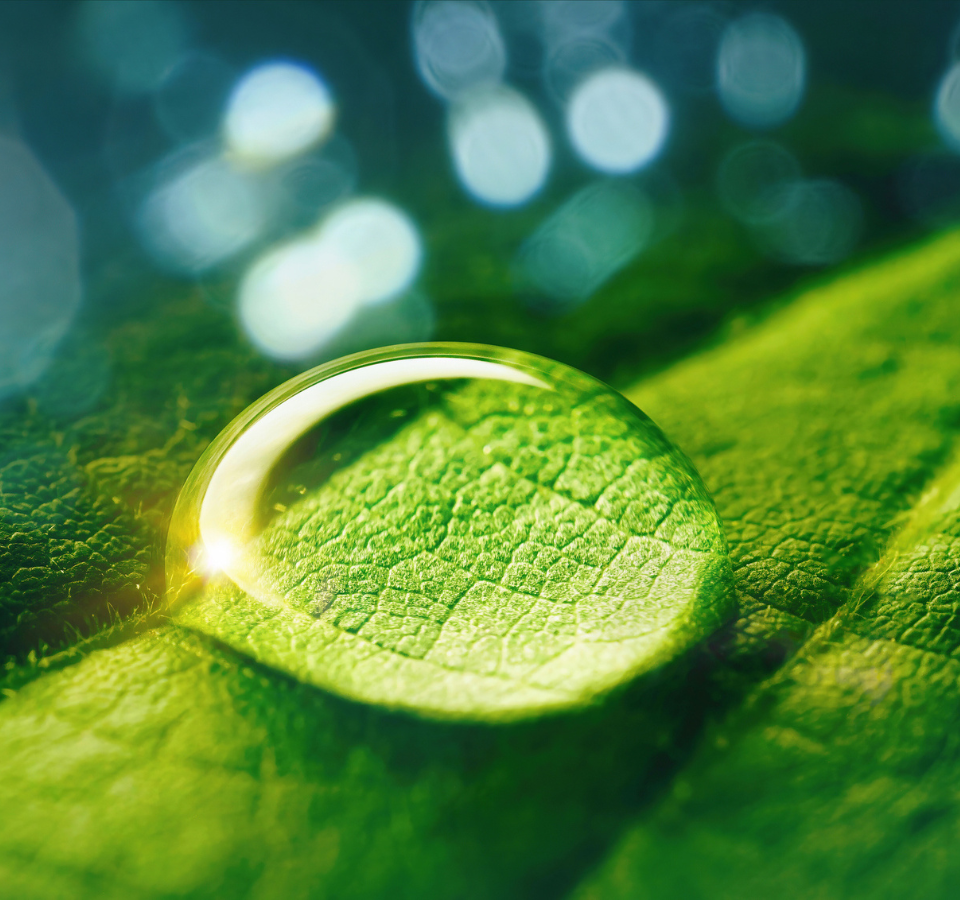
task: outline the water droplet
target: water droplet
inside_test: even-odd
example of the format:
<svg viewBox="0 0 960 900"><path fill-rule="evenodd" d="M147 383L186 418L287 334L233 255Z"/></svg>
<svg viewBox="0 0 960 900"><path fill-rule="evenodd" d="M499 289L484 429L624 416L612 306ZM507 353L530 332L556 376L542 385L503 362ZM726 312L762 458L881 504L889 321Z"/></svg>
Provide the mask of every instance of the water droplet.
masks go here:
<svg viewBox="0 0 960 900"><path fill-rule="evenodd" d="M303 681L349 698L435 717L501 721L586 704L624 681L673 658L718 624L727 605L729 568L717 513L692 467L651 421L614 390L566 366L524 353L474 345L419 344L371 351L324 365L287 382L254 404L223 432L198 462L179 498L168 536L166 609L178 620Z"/></svg>

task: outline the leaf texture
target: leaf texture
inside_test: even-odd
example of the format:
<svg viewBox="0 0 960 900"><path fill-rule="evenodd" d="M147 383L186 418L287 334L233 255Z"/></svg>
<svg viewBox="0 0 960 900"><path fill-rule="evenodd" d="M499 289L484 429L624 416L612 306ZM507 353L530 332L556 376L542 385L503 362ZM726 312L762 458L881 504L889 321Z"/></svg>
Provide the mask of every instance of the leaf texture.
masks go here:
<svg viewBox="0 0 960 900"><path fill-rule="evenodd" d="M394 435L359 456L271 521L249 552L259 573L254 589L241 590L226 577L214 580L200 598L177 610L176 620L303 680L345 696L439 717L504 720L582 705L626 680L665 662L717 628L731 599L726 549L714 507L694 470L647 418L594 380L570 372L555 390L481 379L450 389ZM338 442L303 467L353 454Z"/></svg>
<svg viewBox="0 0 960 900"><path fill-rule="evenodd" d="M951 464L960 392L960 346L955 308L960 285L960 236L951 234L801 297L755 329L636 387L630 394L688 452L715 498L727 529L742 611L709 660L690 654L584 712L502 727L426 722L335 699L187 631L169 626L90 654L64 670L36 679L0 704L0 801L9 814L0 819L0 872L17 896L211 896L466 897L767 896L776 887L791 896L903 896L907 883L925 896L945 896L956 875L951 849L955 827L954 486Z"/></svg>

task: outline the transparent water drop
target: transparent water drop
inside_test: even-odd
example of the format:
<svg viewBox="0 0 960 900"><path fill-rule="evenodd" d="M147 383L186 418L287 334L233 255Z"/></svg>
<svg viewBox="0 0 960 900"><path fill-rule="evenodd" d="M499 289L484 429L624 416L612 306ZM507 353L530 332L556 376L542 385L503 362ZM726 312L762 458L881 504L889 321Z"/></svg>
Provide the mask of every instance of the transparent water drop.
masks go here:
<svg viewBox="0 0 960 900"><path fill-rule="evenodd" d="M621 683L674 657L718 625L727 609L729 568L718 515L695 470L650 420L614 390L566 366L524 353L476 345L416 344L365 352L316 368L268 393L233 422L202 456L181 492L168 534L166 608L180 623L208 634L296 678L348 698L433 717L498 721L588 704Z"/></svg>

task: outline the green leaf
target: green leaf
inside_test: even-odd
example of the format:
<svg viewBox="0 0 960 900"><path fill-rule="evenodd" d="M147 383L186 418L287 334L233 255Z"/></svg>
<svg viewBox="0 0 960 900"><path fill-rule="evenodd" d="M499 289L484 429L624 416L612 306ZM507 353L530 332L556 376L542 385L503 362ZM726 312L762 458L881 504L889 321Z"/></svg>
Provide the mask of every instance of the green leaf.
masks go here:
<svg viewBox="0 0 960 900"><path fill-rule="evenodd" d="M955 660L948 655L954 549L951 463L960 409L960 235L952 235L810 292L758 327L677 366L629 393L692 458L714 497L726 528L743 610L724 640L711 644L712 666L690 653L581 712L508 725L437 723L340 700L188 631L167 625L37 678L0 704L4 765L0 770L0 878L14 896L379 897L556 897L580 885L585 896L758 896L773 885L789 896L904 896L906 884L925 896L943 896L958 874L950 838L955 832Z"/></svg>
<svg viewBox="0 0 960 900"><path fill-rule="evenodd" d="M819 898L951 897L958 874L955 849L960 817L956 785L960 771L960 737L957 732L960 703L960 466L955 461L929 488L915 513L861 582L845 608L818 629L791 663L748 697L743 709L710 737L690 769L674 785L670 796L627 833L601 869L574 894L577 899L635 897L641 885L644 897L768 897L773 893Z"/></svg>
<svg viewBox="0 0 960 900"><path fill-rule="evenodd" d="M198 598L176 609L176 619L295 677L340 695L432 716L501 721L590 703L600 694L673 658L719 626L731 598L726 550L715 510L694 470L648 419L617 395L591 379L534 357L521 357L552 389L485 379L473 379L407 408L397 396L385 407L361 403L337 414L352 424L345 440L324 442L321 450L287 477L303 492L313 469L333 473L297 499L240 552L252 574L242 590L226 575L211 580ZM363 453L356 433L377 434L409 408L415 419Z"/></svg>

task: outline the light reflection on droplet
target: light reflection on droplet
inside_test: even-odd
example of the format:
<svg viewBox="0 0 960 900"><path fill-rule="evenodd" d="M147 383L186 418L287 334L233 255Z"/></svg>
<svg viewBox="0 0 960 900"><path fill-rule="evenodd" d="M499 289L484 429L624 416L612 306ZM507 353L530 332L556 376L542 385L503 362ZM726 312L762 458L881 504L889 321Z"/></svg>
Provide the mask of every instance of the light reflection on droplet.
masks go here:
<svg viewBox="0 0 960 900"><path fill-rule="evenodd" d="M261 398L217 437L190 475L177 501L166 539L164 613L270 666L337 695L429 716L497 721L594 703L598 696L686 651L725 619L729 564L718 515L690 464L660 431L619 393L579 372L537 356L488 346L421 344L387 348L339 360L302 374ZM473 656L479 622L495 638L497 608L537 601L501 564L529 543L532 522L541 543L562 544L574 519L618 512L626 502L632 510L662 512L656 540L644 538L647 515L620 515L632 540L629 576L638 589L624 592L621 580L547 579L539 596L544 616L561 603L575 604L588 637L579 641L574 629L547 629L533 659L509 635L478 661ZM396 629L397 616L422 610L424 595L440 595L423 630ZM534 489L552 471L561 473L547 491ZM491 577L501 582L496 607L489 601ZM467 598L461 603L443 603L443 591ZM428 676L438 665L444 668L443 684Z"/></svg>
<svg viewBox="0 0 960 900"><path fill-rule="evenodd" d="M726 28L720 44L717 67L717 86L723 107L733 119L750 128L769 128L788 120L798 108L805 85L805 54L802 42L793 27L781 17L763 13L755 13L734 21Z"/></svg>
<svg viewBox="0 0 960 900"><path fill-rule="evenodd" d="M945 142L952 150L960 152L960 63L955 63L946 73L941 80L937 90L934 107L934 118L939 131Z"/></svg>
<svg viewBox="0 0 960 900"><path fill-rule="evenodd" d="M121 0L86 0L80 6L78 16L79 39L82 51L91 64L101 71L120 92L140 92L150 90L176 62L185 49L189 38L189 30L182 5L156 0L138 0L132 3Z"/></svg>
<svg viewBox="0 0 960 900"><path fill-rule="evenodd" d="M224 118L224 135L227 147L241 159L256 164L269 165L299 154L328 136L333 128L336 110L333 98L328 88L316 74L304 66L283 62L273 62L256 67L242 78L231 94Z"/></svg>
<svg viewBox="0 0 960 900"><path fill-rule="evenodd" d="M310 356L335 337L361 304L361 278L356 266L312 236L277 248L258 261L246 274L240 288L238 310L242 326L254 344L270 357L283 360L299 360Z"/></svg>
<svg viewBox="0 0 960 900"><path fill-rule="evenodd" d="M620 174L635 171L650 163L662 149L669 128L669 112L662 94L653 82L641 73L619 67L601 71L591 76L577 88L571 99L567 113L567 128L572 144L583 160L596 169L613 174Z"/></svg>
<svg viewBox="0 0 960 900"><path fill-rule="evenodd" d="M324 222L318 234L319 241L339 257L348 261L355 267L359 277L359 303L378 303L400 294L413 282L419 271L422 258L422 249L418 232L409 217L395 206L377 198L364 198L348 202L334 211Z"/></svg>
<svg viewBox="0 0 960 900"><path fill-rule="evenodd" d="M426 85L441 98L453 100L478 87L495 85L502 79L506 64L506 49L495 17L487 4L468 0L420 0L414 11L414 46L418 70Z"/></svg>
<svg viewBox="0 0 960 900"><path fill-rule="evenodd" d="M495 206L515 206L526 202L541 189L546 180L552 157L549 133L540 115L529 101L517 92L503 88L470 95L452 109L448 124L448 138L456 172L463 186L479 201Z"/></svg>
<svg viewBox="0 0 960 900"><path fill-rule="evenodd" d="M146 247L161 264L181 272L201 272L231 257L261 236L268 222L270 199L263 186L248 174L238 171L222 158L208 154L184 168L177 166L170 176L159 183L147 197L139 211L138 225Z"/></svg>
<svg viewBox="0 0 960 900"><path fill-rule="evenodd" d="M812 179L795 182L782 188L788 195L782 205L783 211L776 219L764 224L759 233L762 243L772 255L792 264L818 266L840 262L854 250L861 233L863 216L859 198L848 188L838 181L827 179Z"/></svg>
<svg viewBox="0 0 960 900"><path fill-rule="evenodd" d="M653 222L653 213L650 203L641 191L630 185L599 181L581 190L544 222L524 245L519 258L521 288L529 288L551 300L561 308L584 301L639 253L650 238Z"/></svg>
<svg viewBox="0 0 960 900"><path fill-rule="evenodd" d="M81 300L81 283L77 226L72 208L27 147L18 141L0 138L0 273L0 398L34 382L45 370L71 324Z"/></svg>
<svg viewBox="0 0 960 900"><path fill-rule="evenodd" d="M728 212L740 221L750 224L760 224L771 221L784 214L793 197L791 191L785 189L801 178L800 165L792 154L778 143L771 141L755 141L739 145L729 152L721 164L718 175L718 190L721 201Z"/></svg>

